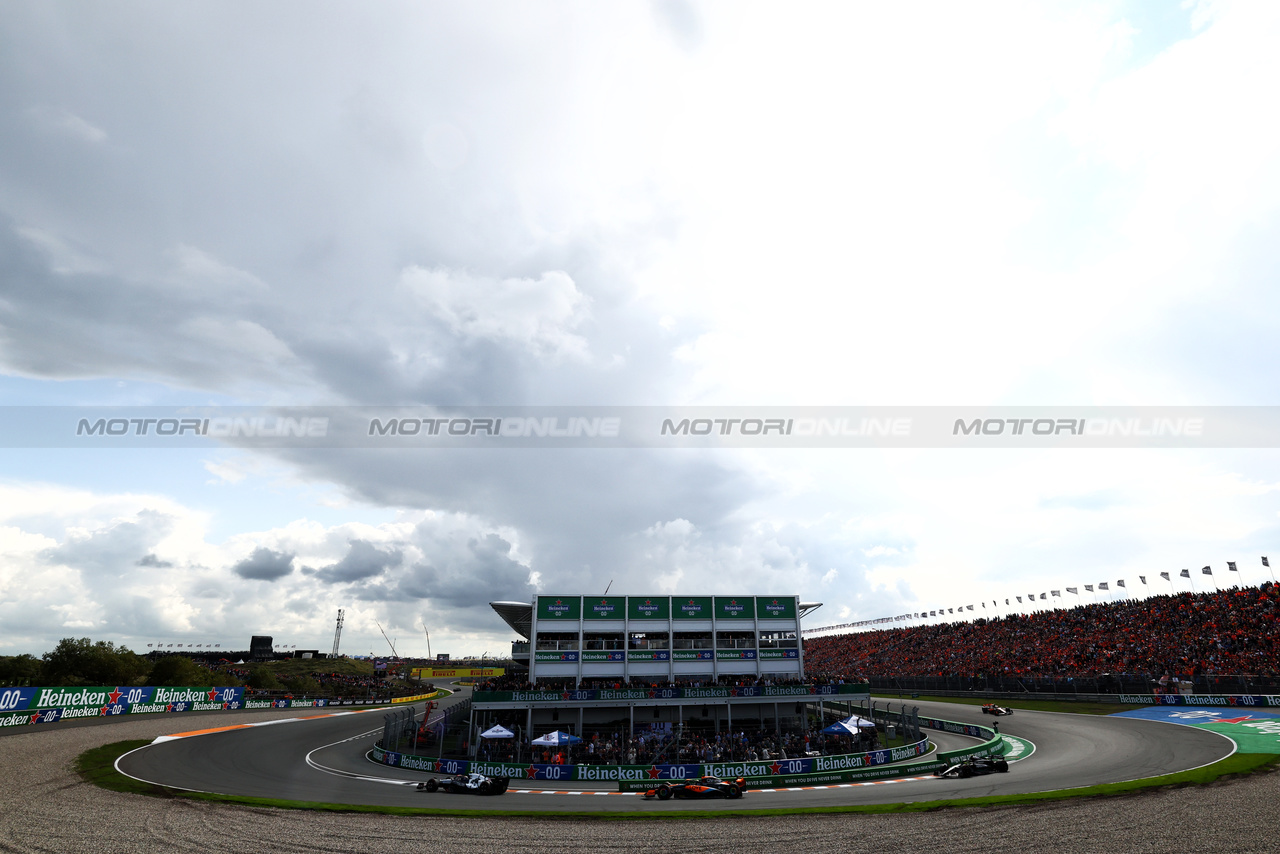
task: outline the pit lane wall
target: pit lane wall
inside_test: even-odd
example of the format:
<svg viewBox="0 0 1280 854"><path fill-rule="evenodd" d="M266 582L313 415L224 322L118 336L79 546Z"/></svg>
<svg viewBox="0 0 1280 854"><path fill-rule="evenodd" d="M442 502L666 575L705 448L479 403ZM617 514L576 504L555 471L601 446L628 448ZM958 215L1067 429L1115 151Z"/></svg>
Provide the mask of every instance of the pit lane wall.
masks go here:
<svg viewBox="0 0 1280 854"><path fill-rule="evenodd" d="M440 692L413 697L371 701L360 700L312 699L246 699L244 687L143 687L77 686L73 687L38 687L0 688L0 728L49 724L69 719L145 714L167 714L187 712L229 711L242 709L309 708L337 705L384 705L415 702L437 696Z"/></svg>

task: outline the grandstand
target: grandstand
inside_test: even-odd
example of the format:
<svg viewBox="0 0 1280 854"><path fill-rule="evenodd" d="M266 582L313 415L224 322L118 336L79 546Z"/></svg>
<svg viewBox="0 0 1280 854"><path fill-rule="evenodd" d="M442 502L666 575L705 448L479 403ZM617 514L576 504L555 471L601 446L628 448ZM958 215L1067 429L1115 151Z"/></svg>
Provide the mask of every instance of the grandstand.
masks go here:
<svg viewBox="0 0 1280 854"><path fill-rule="evenodd" d="M1258 587L1235 587L1214 592L1165 595L996 618L805 639L804 651L808 673L859 674L870 678L874 688L892 687L924 689L945 679L945 686L1004 691L1034 690L1046 684L1063 691L1084 682L1100 693L1171 690L1171 686L1186 681L1207 692L1280 685L1280 627L1276 626L1280 586L1267 582Z"/></svg>

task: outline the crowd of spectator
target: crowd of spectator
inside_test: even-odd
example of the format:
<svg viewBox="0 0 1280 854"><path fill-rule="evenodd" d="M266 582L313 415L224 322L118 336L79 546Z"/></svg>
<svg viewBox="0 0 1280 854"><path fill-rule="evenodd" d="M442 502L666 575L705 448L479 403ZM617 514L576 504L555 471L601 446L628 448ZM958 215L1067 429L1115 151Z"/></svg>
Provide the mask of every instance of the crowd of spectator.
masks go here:
<svg viewBox="0 0 1280 854"><path fill-rule="evenodd" d="M522 675L507 675L476 682L475 691L554 691L602 689L609 690L714 687L747 687L792 686L815 684L843 684L859 680L839 674L822 674L821 681L766 674L758 677L753 675L722 675L717 679L706 676L677 677L674 681L649 677L634 676L629 679L611 678L583 678L539 679L535 685Z"/></svg>
<svg viewBox="0 0 1280 854"><path fill-rule="evenodd" d="M1259 587L1235 588L1198 594L1184 593L987 619L811 638L805 641L805 665L808 672L860 673L878 677L939 676L1038 676L1050 678L1097 676L1103 674L1147 674L1153 679L1170 674L1254 674L1274 677L1280 670L1280 627L1276 626L1280 587L1268 582Z"/></svg>
<svg viewBox="0 0 1280 854"><path fill-rule="evenodd" d="M719 762L770 761L811 756L844 754L873 750L881 745L875 730L868 730L859 736L834 736L811 729L781 733L765 730L726 732L693 732L677 735L661 732L637 733L632 737L623 731L589 733L586 738L565 748L548 747L527 743L517 743L512 739L486 739L479 746L479 758L489 761L614 765L691 764Z"/></svg>

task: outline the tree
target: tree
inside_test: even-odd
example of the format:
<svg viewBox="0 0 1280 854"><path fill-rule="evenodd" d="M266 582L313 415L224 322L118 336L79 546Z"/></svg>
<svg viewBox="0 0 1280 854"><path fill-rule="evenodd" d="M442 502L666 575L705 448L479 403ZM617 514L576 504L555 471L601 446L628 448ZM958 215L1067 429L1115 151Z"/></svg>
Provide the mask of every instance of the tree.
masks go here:
<svg viewBox="0 0 1280 854"><path fill-rule="evenodd" d="M130 685L141 679L149 670L148 662L128 649L103 641L93 642L88 638L63 638L52 652L44 653L41 680L47 686L72 685Z"/></svg>
<svg viewBox="0 0 1280 854"><path fill-rule="evenodd" d="M0 685L30 685L39 680L41 669L41 661L30 654L22 654L17 656L8 656L0 657Z"/></svg>
<svg viewBox="0 0 1280 854"><path fill-rule="evenodd" d="M251 669L246 680L246 685L257 690L270 690L283 688L282 684L273 672L269 669L263 666L259 666Z"/></svg>
<svg viewBox="0 0 1280 854"><path fill-rule="evenodd" d="M198 666L189 658L179 655L169 655L161 658L155 662L147 679L147 685L154 686L175 687L212 685L212 673L205 668Z"/></svg>

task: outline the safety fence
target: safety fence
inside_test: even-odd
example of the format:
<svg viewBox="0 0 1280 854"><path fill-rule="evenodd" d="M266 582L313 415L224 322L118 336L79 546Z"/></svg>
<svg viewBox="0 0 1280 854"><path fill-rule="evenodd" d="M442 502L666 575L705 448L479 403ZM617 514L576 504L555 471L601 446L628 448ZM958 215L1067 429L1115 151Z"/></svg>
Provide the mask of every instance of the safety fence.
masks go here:
<svg viewBox="0 0 1280 854"><path fill-rule="evenodd" d="M309 698L255 698L242 687L189 686L181 687L78 686L74 687L20 687L0 689L0 728L49 724L65 720L130 715L228 711L277 708L358 707L411 703L437 696L439 692L395 699Z"/></svg>
<svg viewBox="0 0 1280 854"><path fill-rule="evenodd" d="M978 739L979 744L956 750L935 753L926 761L909 762L931 753L935 747L926 739L900 747L844 755L804 757L758 761L636 766L626 765L564 765L533 763L501 763L439 758L386 750L376 745L368 755L373 761L395 767L440 774L476 773L522 779L573 782L616 782L624 792L652 788L674 780L694 779L706 775L735 779L742 776L750 789L869 780L930 773L961 759L1002 754L1006 748L1004 740L993 728L924 717L919 718L920 727L950 732Z"/></svg>

